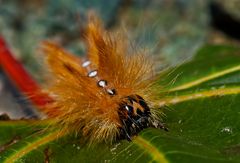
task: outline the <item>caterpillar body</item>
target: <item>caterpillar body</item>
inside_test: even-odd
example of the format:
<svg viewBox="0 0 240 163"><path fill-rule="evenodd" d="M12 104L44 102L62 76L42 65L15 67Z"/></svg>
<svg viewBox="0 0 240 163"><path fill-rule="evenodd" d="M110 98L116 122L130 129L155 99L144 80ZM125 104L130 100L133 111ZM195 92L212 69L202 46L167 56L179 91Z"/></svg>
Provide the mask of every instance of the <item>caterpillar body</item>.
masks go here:
<svg viewBox="0 0 240 163"><path fill-rule="evenodd" d="M69 132L82 135L88 141L93 142L113 142L118 139L125 139L130 140L142 130L148 127L165 128L160 121L159 117L160 111L154 107L152 86L154 74L152 61L145 55L140 53L134 54L129 54L129 42L121 35L109 33L104 30L99 20L95 18L90 18L86 30L86 37L85 41L87 48L87 54L86 58L80 58L64 50L59 46L50 42L44 42L42 47L43 51L46 55L46 61L52 76L51 81L46 90L51 95L54 101L42 110L52 121L52 126L59 126L62 132Z"/></svg>

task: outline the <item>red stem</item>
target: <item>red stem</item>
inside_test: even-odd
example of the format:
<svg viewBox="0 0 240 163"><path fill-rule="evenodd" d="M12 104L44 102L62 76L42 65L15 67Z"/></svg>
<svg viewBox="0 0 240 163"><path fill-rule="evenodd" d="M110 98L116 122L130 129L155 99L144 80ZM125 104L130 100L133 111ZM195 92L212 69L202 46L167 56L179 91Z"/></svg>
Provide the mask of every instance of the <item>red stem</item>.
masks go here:
<svg viewBox="0 0 240 163"><path fill-rule="evenodd" d="M0 65L4 71L10 79L21 92L27 96L32 103L38 107L42 108L43 107L48 103L52 101L52 99L46 94L41 92L41 88L38 86L37 82L33 80L33 79L24 68L20 62L16 60L8 48L3 38L1 36L0 38Z"/></svg>

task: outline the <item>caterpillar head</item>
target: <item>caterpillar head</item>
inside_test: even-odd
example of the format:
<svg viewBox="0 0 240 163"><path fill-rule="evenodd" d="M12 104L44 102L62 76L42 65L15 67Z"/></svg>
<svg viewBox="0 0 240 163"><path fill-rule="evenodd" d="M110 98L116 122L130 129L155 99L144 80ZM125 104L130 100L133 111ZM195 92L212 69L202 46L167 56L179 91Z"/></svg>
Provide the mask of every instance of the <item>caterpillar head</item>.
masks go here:
<svg viewBox="0 0 240 163"><path fill-rule="evenodd" d="M120 102L118 113L122 123L121 132L121 136L127 139L127 140L131 140L131 136L136 135L142 130L145 128L149 127L151 122L151 114L150 109L145 101L141 96L137 95L129 95L131 96L124 97L121 103Z"/></svg>

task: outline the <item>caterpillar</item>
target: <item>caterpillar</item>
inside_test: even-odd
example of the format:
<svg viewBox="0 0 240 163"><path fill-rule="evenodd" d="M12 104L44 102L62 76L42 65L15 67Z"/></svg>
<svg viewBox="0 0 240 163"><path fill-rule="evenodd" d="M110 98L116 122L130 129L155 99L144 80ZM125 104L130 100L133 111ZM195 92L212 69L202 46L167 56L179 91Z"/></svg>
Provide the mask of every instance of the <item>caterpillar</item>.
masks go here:
<svg viewBox="0 0 240 163"><path fill-rule="evenodd" d="M104 28L100 20L94 17L90 17L86 28L85 43L87 48L86 57L82 58L76 56L65 50L58 45L49 41L45 41L42 45L42 50L46 57L46 63L49 69L51 76L50 83L46 88L46 92L53 98L53 102L42 110L52 121L52 126L57 126L65 133L74 133L79 134L88 141L92 143L97 142L113 142L119 139L126 139L131 141L133 136L137 135L142 130L149 127L162 128L167 130L161 122L159 116L162 113L155 107L153 90L152 86L154 82L154 70L153 62L143 53L137 52L132 49L129 51L130 44L128 40L120 34L107 32Z"/></svg>

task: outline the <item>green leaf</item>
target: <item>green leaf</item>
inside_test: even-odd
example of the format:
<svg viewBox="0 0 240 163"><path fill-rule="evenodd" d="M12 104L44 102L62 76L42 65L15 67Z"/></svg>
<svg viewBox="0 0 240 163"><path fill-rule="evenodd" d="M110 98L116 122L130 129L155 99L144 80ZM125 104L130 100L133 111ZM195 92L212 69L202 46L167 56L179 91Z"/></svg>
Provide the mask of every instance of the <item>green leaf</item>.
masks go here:
<svg viewBox="0 0 240 163"><path fill-rule="evenodd" d="M227 77L228 79L227 75L233 73L237 72L239 75L240 65L240 59L239 48L235 47L227 46L206 46L199 50L199 51L195 57L190 61L174 68L166 71L162 73L159 77L159 84L166 86L167 90L175 91L190 88L196 86L200 86L205 83L212 80L218 79L223 76L225 80ZM228 84L230 83L223 82L222 85ZM235 76L234 78L231 80L235 80Z"/></svg>
<svg viewBox="0 0 240 163"><path fill-rule="evenodd" d="M239 119L240 113L240 48L227 46L206 46L200 50L192 60L174 68L164 72L159 76L158 85L165 86L164 92L159 93L159 105L167 105L170 107L164 111L166 116L162 118L170 130L169 132L158 129L149 128L143 131L130 142L124 140L112 145L101 144L96 146L88 147L80 143L80 138L68 135L64 136L60 135L58 131L43 130L46 124L36 125L31 121L1 121L0 126L0 162L68 162L167 162L181 162L185 163L190 162L200 163L225 162L239 162L240 158L240 123Z"/></svg>

